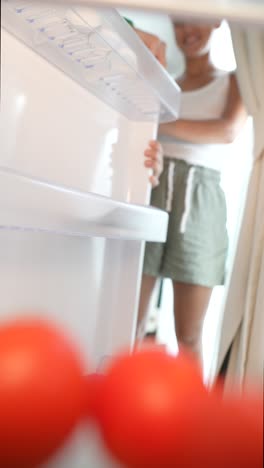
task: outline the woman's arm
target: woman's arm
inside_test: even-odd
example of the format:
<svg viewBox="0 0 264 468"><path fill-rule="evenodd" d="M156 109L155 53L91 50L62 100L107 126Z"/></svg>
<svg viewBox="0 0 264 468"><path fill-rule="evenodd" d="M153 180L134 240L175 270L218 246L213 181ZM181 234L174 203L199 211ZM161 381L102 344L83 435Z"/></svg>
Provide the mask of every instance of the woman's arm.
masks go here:
<svg viewBox="0 0 264 468"><path fill-rule="evenodd" d="M232 74L230 78L230 86L229 93L225 110L221 118L210 120L180 120L170 123L160 125L159 130L161 134L175 137L179 139L199 144L214 143L230 143L235 139L245 122L247 115L243 102L241 98L235 74Z"/></svg>
<svg viewBox="0 0 264 468"><path fill-rule="evenodd" d="M148 49L152 52L156 59L165 67L166 67L166 44L162 41L160 40L158 36L141 30L135 27L134 22L128 18L124 17L125 21L133 28L136 33L140 38Z"/></svg>

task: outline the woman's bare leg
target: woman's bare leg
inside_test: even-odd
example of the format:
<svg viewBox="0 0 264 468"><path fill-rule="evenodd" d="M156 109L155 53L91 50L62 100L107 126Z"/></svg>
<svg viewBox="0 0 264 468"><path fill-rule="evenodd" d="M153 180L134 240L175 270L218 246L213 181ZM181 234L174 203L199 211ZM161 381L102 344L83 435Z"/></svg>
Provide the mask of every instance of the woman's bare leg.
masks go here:
<svg viewBox="0 0 264 468"><path fill-rule="evenodd" d="M137 323L137 335L136 337L137 341L141 341L144 337L145 328L147 317L149 307L152 295L156 284L157 278L152 276L147 275L143 275L142 280L141 290L140 297L138 314Z"/></svg>
<svg viewBox="0 0 264 468"><path fill-rule="evenodd" d="M173 283L174 295L174 312L176 335L179 347L183 347L191 352L202 364L202 333L205 316L208 307L212 292L212 288L189 284L175 282Z"/></svg>

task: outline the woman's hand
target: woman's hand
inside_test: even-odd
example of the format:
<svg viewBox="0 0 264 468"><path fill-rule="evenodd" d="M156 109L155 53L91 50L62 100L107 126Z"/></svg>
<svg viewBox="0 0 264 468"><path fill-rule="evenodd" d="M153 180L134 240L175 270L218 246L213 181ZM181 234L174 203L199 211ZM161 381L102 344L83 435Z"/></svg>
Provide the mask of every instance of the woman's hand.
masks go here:
<svg viewBox="0 0 264 468"><path fill-rule="evenodd" d="M147 47L153 54L158 61L165 67L166 67L166 44L162 41L156 36L150 33L134 28L134 30Z"/></svg>
<svg viewBox="0 0 264 468"><path fill-rule="evenodd" d="M159 185L159 178L163 170L163 152L161 144L157 141L155 140L151 140L148 147L145 151L144 153L145 159L144 166L149 169L152 169L153 171L152 175L148 178L151 183L153 188Z"/></svg>

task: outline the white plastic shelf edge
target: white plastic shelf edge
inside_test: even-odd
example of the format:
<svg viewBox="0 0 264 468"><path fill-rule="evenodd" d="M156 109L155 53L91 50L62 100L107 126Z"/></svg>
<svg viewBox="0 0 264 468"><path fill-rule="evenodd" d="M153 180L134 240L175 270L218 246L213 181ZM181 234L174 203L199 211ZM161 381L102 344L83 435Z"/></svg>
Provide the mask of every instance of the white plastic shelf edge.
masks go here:
<svg viewBox="0 0 264 468"><path fill-rule="evenodd" d="M0 229L17 229L43 231L62 234L70 236L97 237L162 242L166 240L168 217L167 213L154 208L120 202L95 194L73 190L28 177L6 168L0 168Z"/></svg>
<svg viewBox="0 0 264 468"><path fill-rule="evenodd" d="M152 11L167 13L177 18L187 18L207 20L225 19L232 23L240 23L246 25L257 25L264 26L264 0L175 0L90 0L53 0L58 4L84 5L121 8L122 7L136 9L141 9L147 11Z"/></svg>
<svg viewBox="0 0 264 468"><path fill-rule="evenodd" d="M123 18L114 10L79 8L40 1L28 0L3 0L2 5L2 25L11 33L86 89L128 118L135 121L171 121L177 119L180 101L180 89L160 65Z"/></svg>

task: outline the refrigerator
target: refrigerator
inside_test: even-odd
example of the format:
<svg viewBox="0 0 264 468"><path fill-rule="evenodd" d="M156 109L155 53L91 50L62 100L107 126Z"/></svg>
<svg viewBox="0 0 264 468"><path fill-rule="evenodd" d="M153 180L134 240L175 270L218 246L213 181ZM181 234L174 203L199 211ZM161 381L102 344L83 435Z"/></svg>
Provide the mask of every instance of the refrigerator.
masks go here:
<svg viewBox="0 0 264 468"><path fill-rule="evenodd" d="M139 39L129 24L113 9L98 9L61 2L57 4L43 1L4 0L2 4L1 52L0 200L0 324L11 318L30 314L46 318L56 324L70 336L85 358L88 372L103 368L107 360L123 349L132 347L134 341L145 241L165 242L168 219L167 213L148 206L150 198L149 174L145 167L143 153L150 140L156 137L158 123L177 119L180 100L180 90ZM95 428L88 430L80 427L59 453L46 464L44 468L108 468L117 466L105 451Z"/></svg>

